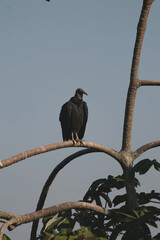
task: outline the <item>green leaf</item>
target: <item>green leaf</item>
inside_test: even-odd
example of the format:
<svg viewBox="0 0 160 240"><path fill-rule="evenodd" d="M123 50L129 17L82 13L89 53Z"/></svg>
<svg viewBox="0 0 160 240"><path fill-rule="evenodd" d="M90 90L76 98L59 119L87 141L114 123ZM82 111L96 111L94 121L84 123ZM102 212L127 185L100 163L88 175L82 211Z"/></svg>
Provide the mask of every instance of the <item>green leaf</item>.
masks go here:
<svg viewBox="0 0 160 240"><path fill-rule="evenodd" d="M42 240L47 240L54 239L52 238L56 235L46 232L43 232L40 238Z"/></svg>
<svg viewBox="0 0 160 240"><path fill-rule="evenodd" d="M69 219L65 219L62 224L61 223L59 227L58 225L58 230L60 231L61 235L66 235L72 232L73 225L70 223Z"/></svg>
<svg viewBox="0 0 160 240"><path fill-rule="evenodd" d="M122 238L122 240L134 240L137 239L135 240L139 239L138 237L138 233L137 229L138 231L137 227L138 228L137 224L133 224L129 226L128 226L125 233L124 234Z"/></svg>
<svg viewBox="0 0 160 240"><path fill-rule="evenodd" d="M53 239L56 240L68 240L68 236L57 236ZM52 239L51 238L51 240L52 240Z"/></svg>
<svg viewBox="0 0 160 240"><path fill-rule="evenodd" d="M101 237L99 238L97 239L99 240L108 240L108 238Z"/></svg>
<svg viewBox="0 0 160 240"><path fill-rule="evenodd" d="M155 160L154 161L154 168L158 171L160 171L160 163Z"/></svg>
<svg viewBox="0 0 160 240"><path fill-rule="evenodd" d="M47 228L48 230L53 228L57 225L60 225L62 221L63 222L65 220L62 220L62 217L58 217L56 218L54 217L52 218L47 222L44 229L44 232Z"/></svg>
<svg viewBox="0 0 160 240"><path fill-rule="evenodd" d="M137 210L132 210L132 211L135 215L137 219L140 218L140 214L139 210L135 211Z"/></svg>
<svg viewBox="0 0 160 240"><path fill-rule="evenodd" d="M97 194L97 192L109 192L111 191L109 186L108 185L108 180L104 178L105 179L99 179L93 182L89 188L83 199L83 201L89 201L87 200L91 199L91 202L95 200L95 194Z"/></svg>
<svg viewBox="0 0 160 240"><path fill-rule="evenodd" d="M153 227L156 228L158 228L157 224L153 221L148 221L148 224Z"/></svg>
<svg viewBox="0 0 160 240"><path fill-rule="evenodd" d="M137 172L141 175L145 174L151 167L154 163L156 161L154 160L153 160L146 159L142 160L139 162L134 166L132 171Z"/></svg>
<svg viewBox="0 0 160 240"><path fill-rule="evenodd" d="M148 193L142 192L139 194L137 194L137 197L140 205L145 204L146 204L153 201L155 198L156 200L157 201L155 202L160 203L160 193L158 193L153 190L152 189L151 193Z"/></svg>
<svg viewBox="0 0 160 240"><path fill-rule="evenodd" d="M131 222L129 221L134 219L135 220L138 219L134 216L133 215L122 212L119 212L119 214L124 216L128 218L128 221L126 218L126 222Z"/></svg>
<svg viewBox="0 0 160 240"><path fill-rule="evenodd" d="M125 194L123 195L119 195L114 198L113 201L114 206L116 206L121 203L124 202L126 202L126 196L128 195Z"/></svg>
<svg viewBox="0 0 160 240"><path fill-rule="evenodd" d="M87 227L83 226L81 226L81 229L75 231L76 235L77 233L78 238L76 239L82 239L80 238L81 236L83 240L84 239L88 240L86 239L91 240L98 240L98 239Z"/></svg>
<svg viewBox="0 0 160 240"><path fill-rule="evenodd" d="M110 238L110 240L117 240L118 235L123 231L123 225L122 224L117 226L116 226L112 232Z"/></svg>
<svg viewBox="0 0 160 240"><path fill-rule="evenodd" d="M45 225L53 216L46 216L48 217L43 217L42 219L42 223Z"/></svg>
<svg viewBox="0 0 160 240"><path fill-rule="evenodd" d="M120 189L125 187L125 180L124 175L118 175L117 177L109 176L108 175L108 180L111 188L115 188L119 190Z"/></svg>

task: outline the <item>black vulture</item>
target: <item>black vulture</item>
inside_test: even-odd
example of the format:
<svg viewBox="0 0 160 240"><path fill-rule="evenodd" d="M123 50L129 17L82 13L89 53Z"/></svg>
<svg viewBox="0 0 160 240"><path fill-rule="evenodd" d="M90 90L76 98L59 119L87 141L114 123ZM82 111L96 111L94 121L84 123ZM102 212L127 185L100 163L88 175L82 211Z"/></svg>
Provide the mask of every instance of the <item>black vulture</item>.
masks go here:
<svg viewBox="0 0 160 240"><path fill-rule="evenodd" d="M88 109L87 105L85 101L83 101L83 94L88 95L83 89L79 88L76 91L74 96L67 102L62 106L60 113L59 119L61 123L63 141L72 140L74 141L75 140L77 141L82 139L84 135L85 130L88 117Z"/></svg>

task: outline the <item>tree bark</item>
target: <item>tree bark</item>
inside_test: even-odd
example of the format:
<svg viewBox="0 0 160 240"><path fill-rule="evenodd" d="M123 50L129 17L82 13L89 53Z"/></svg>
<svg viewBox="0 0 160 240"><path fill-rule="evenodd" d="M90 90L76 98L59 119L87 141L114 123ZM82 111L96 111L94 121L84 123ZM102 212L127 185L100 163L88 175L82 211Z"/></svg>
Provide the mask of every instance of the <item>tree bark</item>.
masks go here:
<svg viewBox="0 0 160 240"><path fill-rule="evenodd" d="M132 209L136 209L138 206L137 196L135 187L134 176L132 170L133 167L131 166L129 167L124 167L124 173L125 179L126 189L127 197L126 204L128 208Z"/></svg>

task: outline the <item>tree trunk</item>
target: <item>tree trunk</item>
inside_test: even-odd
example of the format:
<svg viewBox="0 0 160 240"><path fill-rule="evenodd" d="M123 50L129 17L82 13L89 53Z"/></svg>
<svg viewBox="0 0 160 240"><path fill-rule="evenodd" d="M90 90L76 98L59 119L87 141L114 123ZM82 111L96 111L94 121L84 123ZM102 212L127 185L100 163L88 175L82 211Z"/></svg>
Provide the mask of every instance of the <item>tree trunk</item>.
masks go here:
<svg viewBox="0 0 160 240"><path fill-rule="evenodd" d="M125 167L123 168L124 174L126 181L125 180L126 184L126 188L127 198L126 204L128 207L128 208L132 209L136 209L138 206L137 196L136 192L135 187L134 175L132 171L133 167L131 166L127 167Z"/></svg>

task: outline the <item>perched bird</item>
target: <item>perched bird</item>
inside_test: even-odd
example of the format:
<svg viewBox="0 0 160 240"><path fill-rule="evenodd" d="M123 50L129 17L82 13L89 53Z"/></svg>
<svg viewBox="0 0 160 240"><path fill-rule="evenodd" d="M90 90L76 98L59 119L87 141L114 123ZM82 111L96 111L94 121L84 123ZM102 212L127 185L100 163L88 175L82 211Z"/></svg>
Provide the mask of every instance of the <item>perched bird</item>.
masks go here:
<svg viewBox="0 0 160 240"><path fill-rule="evenodd" d="M85 130L88 117L88 109L87 105L85 101L83 101L83 94L88 95L83 89L79 88L76 91L74 96L67 102L62 106L60 113L59 119L61 123L63 141L72 140L74 141L75 140L77 141L82 139L84 135Z"/></svg>

